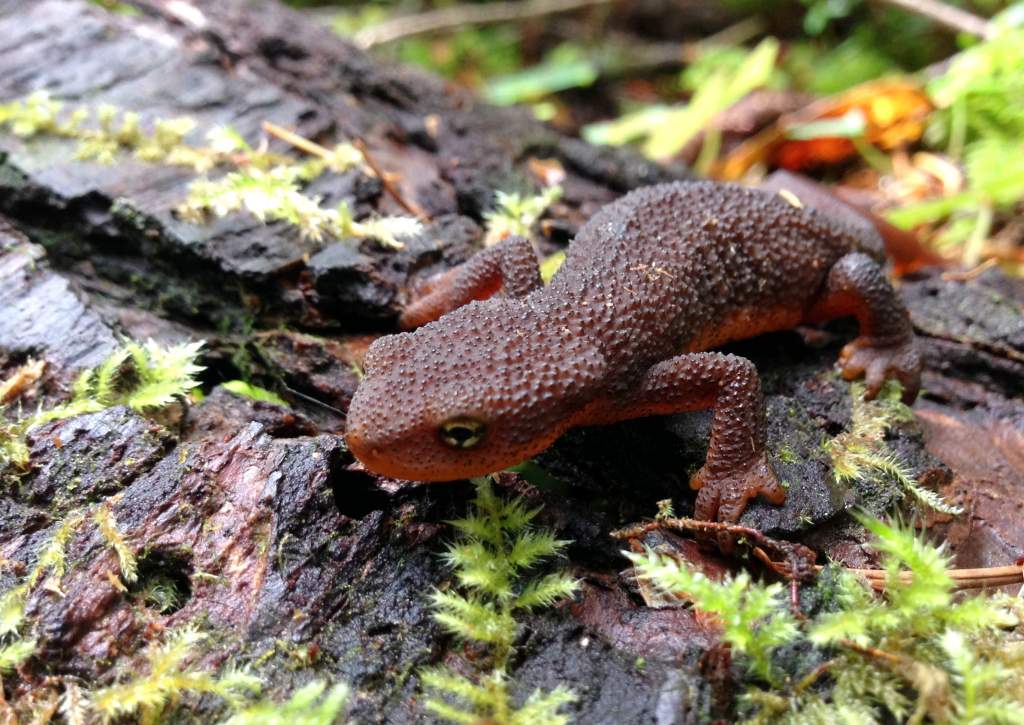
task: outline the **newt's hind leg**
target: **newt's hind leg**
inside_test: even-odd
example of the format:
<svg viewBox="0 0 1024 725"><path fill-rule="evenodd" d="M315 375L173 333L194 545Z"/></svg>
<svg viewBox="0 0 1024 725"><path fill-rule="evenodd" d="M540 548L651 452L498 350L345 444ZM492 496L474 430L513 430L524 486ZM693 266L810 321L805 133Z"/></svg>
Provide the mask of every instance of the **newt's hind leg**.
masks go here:
<svg viewBox="0 0 1024 725"><path fill-rule="evenodd" d="M605 411L596 411L598 422L609 422L648 415L667 414L712 408L714 412L710 441L705 464L691 479L691 487L700 489L695 506L695 518L734 523L739 519L749 501L759 494L777 505L784 501L785 493L768 461L765 449L766 427L764 406L759 378L753 363L744 358L723 353L707 352L680 355L652 366L626 400L611 402ZM733 548L733 537L721 536L718 543L725 551Z"/></svg>
<svg viewBox="0 0 1024 725"><path fill-rule="evenodd" d="M921 361L915 346L912 328L908 313L877 263L867 255L859 252L845 255L830 270L823 293L808 313L808 321L815 322L850 315L857 316L860 335L842 349L839 360L844 378L849 380L865 377L867 399L876 397L886 379L898 379L903 387L903 401L908 404L913 402L920 388Z"/></svg>
<svg viewBox="0 0 1024 725"><path fill-rule="evenodd" d="M432 279L423 290L424 294L406 307L399 320L402 329L412 329L437 319L446 313L475 300L482 300L499 293L515 297L524 296L541 286L538 260L530 242L521 236L511 236L496 245L479 252L463 264Z"/></svg>

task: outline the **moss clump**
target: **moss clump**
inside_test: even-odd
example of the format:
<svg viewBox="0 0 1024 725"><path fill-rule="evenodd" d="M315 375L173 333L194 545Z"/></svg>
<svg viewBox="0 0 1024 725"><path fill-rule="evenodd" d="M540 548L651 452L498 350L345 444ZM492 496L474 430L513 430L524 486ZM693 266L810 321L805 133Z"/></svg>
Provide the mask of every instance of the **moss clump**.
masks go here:
<svg viewBox="0 0 1024 725"><path fill-rule="evenodd" d="M349 688L343 683L336 684L328 690L325 682L314 681L297 690L289 699L281 703L268 700L254 704L237 713L227 720L223 725L333 725L339 722L349 698Z"/></svg>
<svg viewBox="0 0 1024 725"><path fill-rule="evenodd" d="M14 478L28 465L29 452L25 440L26 432L44 423L124 405L142 413L153 414L180 400L199 385L198 374L204 369L196 363L203 341L166 347L151 341L144 344L128 341L95 368L84 370L74 382L71 401L12 420L0 417L0 477Z"/></svg>
<svg viewBox="0 0 1024 725"><path fill-rule="evenodd" d="M342 173L363 163L363 154L349 142L328 149L274 125L273 132L311 155L303 160L253 147L233 128L222 126L208 130L204 147L185 142L198 124L190 117L157 120L145 131L140 114L105 104L95 108L79 107L68 111L63 103L44 93L34 93L27 98L0 105L0 127L22 138L49 136L77 141L76 158L108 164L114 162L120 154L129 153L141 161L187 167L204 174L218 168L230 170L216 180L201 178L190 184L186 199L175 209L180 217L192 223L204 223L207 219L245 210L261 221L280 221L296 226L304 236L317 242L329 237L375 238L391 248L402 248L401 239L419 234L423 225L412 217L381 217L358 222L345 202L334 208L321 207L320 198L304 194L300 187L327 172Z"/></svg>
<svg viewBox="0 0 1024 725"><path fill-rule="evenodd" d="M424 706L438 717L461 723L491 722L501 725L561 725L569 720L559 709L576 698L561 686L550 692L534 691L520 707L513 704L510 693L510 664L519 627L515 617L535 609L548 606L572 594L578 583L561 571L533 577L527 572L545 559L559 554L569 542L557 540L551 532L536 529L530 524L540 509L529 510L522 499L508 501L496 496L488 479L475 479L476 493L468 517L451 522L460 533L462 538L448 548L445 557L464 592L435 590L431 597L436 611L435 618L445 629L462 640L487 649L491 669L467 676L438 667L421 672L422 683L431 692Z"/></svg>
<svg viewBox="0 0 1024 725"><path fill-rule="evenodd" d="M144 344L128 341L95 369L89 369L80 374L73 387L73 395L70 402L39 413L33 417L30 428L50 421L98 411L122 404L140 412L152 411L172 404L199 385L197 376L204 369L196 363L203 341L164 347L151 340Z"/></svg>
<svg viewBox="0 0 1024 725"><path fill-rule="evenodd" d="M635 563L637 575L674 595L689 598L697 608L714 614L720 623L724 640L748 670L747 689L737 708L752 723L897 722L1018 722L1024 703L1024 657L1017 601L1004 597L954 598L948 556L909 530L864 517L861 522L874 536L874 548L881 553L886 574L884 597L873 594L868 584L851 573L839 571L823 579L829 609L807 618L795 618L779 584L756 583L747 574L714 583L673 558L651 551L641 554L623 553ZM816 665L808 672L782 671L778 650L783 644L813 652Z"/></svg>
<svg viewBox="0 0 1024 725"><path fill-rule="evenodd" d="M225 127L213 128L207 135L208 146L191 146L184 139L196 129L196 121L188 117L155 120L148 131L144 130L140 114L123 110L109 104L68 109L63 102L54 99L44 92L36 92L24 99L0 105L0 128L5 127L16 136L27 139L49 136L77 141L76 158L112 164L119 153L129 153L143 161L188 167L198 172L204 172L221 165L232 165L241 160L239 153L248 151L243 162L260 168L267 168L287 161L287 157L251 150L235 130Z"/></svg>
<svg viewBox="0 0 1024 725"><path fill-rule="evenodd" d="M303 236L318 243L327 238L374 238L391 248L400 249L405 245L401 240L419 234L423 227L417 219L410 217L382 217L360 222L355 221L350 207L343 201L333 208L322 207L319 198L305 195L300 189L300 182L306 180L306 169L298 166L278 166L267 170L249 169L231 172L216 180L198 180L190 184L186 200L175 209L181 218L194 223L203 223L209 216L222 217L234 212L246 211L261 221L282 221L297 227Z"/></svg>
<svg viewBox="0 0 1024 725"><path fill-rule="evenodd" d="M885 436L897 422L913 420L913 414L907 406L900 402L900 385L894 381L888 381L875 401L864 400L864 387L862 383L853 383L850 387L852 408L850 429L827 441L825 447L832 460L834 474L838 482L862 481L874 474L884 476L896 481L921 503L937 511L953 515L963 514L963 509L946 501L934 492L921 486L904 463L885 445Z"/></svg>
<svg viewBox="0 0 1024 725"><path fill-rule="evenodd" d="M229 671L217 677L207 672L191 669L186 662L197 654L197 647L207 636L187 626L171 634L165 642L149 646L145 656L147 673L124 682L97 691L88 695L89 709L93 710L106 722L127 716L137 715L141 722L155 722L168 705L188 693L208 693L220 697L235 709L241 708L248 693L259 692L262 683L255 676L241 671Z"/></svg>
<svg viewBox="0 0 1024 725"><path fill-rule="evenodd" d="M495 209L485 214L486 229L484 244L490 246L496 244L506 237L515 235L529 237L533 226L550 206L562 196L562 186L555 185L546 187L539 195L525 196L520 193L497 191L495 195Z"/></svg>

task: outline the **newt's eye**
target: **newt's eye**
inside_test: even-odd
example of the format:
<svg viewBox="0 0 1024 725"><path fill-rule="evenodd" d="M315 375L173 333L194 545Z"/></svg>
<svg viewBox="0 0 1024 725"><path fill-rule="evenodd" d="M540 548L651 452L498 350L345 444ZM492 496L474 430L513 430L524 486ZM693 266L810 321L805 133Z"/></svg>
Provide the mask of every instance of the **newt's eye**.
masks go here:
<svg viewBox="0 0 1024 725"><path fill-rule="evenodd" d="M449 420L442 424L438 430L439 437L444 444L450 447L460 449L466 449L474 447L482 441L485 431L484 423L468 418L461 417Z"/></svg>

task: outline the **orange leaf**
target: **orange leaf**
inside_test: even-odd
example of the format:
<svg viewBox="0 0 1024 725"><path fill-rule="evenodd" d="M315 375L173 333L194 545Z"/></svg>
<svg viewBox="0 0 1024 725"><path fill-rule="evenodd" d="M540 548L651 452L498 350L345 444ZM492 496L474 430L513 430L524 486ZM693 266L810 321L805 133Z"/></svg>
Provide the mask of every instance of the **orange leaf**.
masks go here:
<svg viewBox="0 0 1024 725"><path fill-rule="evenodd" d="M867 82L835 96L815 101L799 111L780 117L774 125L749 139L730 153L717 170L717 175L724 179L739 179L756 163L776 165L793 170L839 163L853 156L857 151L850 138L839 136L824 136L808 139L794 140L787 137L790 131L811 123L840 118L854 111L859 111L865 122L863 136L866 141L885 150L889 150L916 142L923 134L927 117L933 107L919 85L907 79L894 78Z"/></svg>

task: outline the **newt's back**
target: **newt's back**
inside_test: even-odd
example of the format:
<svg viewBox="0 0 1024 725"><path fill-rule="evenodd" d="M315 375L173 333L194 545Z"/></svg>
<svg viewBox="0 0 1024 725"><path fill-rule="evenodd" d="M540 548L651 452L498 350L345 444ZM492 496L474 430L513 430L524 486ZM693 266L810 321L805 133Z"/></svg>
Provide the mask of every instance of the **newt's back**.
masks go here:
<svg viewBox="0 0 1024 725"><path fill-rule="evenodd" d="M764 192L736 185L705 182L683 182L640 189L601 209L582 229L570 247L565 264L542 296L548 300L568 300L575 312L562 303L561 312L579 317L578 324L599 340L605 354L627 369L642 368L672 352L702 349L729 340L796 325L810 300L818 293L830 266L846 252L860 250L881 258L882 245L877 233L803 207L795 196Z"/></svg>

